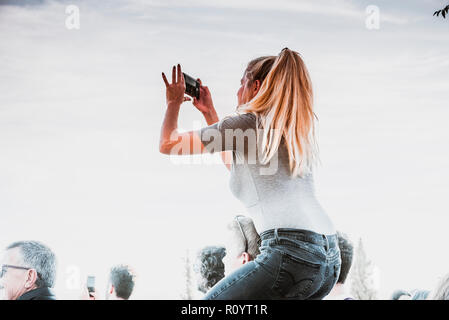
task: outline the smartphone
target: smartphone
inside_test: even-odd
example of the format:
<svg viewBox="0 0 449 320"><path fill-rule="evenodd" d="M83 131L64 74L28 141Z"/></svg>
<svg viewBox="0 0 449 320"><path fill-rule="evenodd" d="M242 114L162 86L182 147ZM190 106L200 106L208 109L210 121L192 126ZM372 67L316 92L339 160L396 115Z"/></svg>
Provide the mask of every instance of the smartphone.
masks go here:
<svg viewBox="0 0 449 320"><path fill-rule="evenodd" d="M185 93L190 96L192 97L196 97L198 100L200 97L200 83L192 77L188 75L183 72L183 74L185 81L186 88Z"/></svg>
<svg viewBox="0 0 449 320"><path fill-rule="evenodd" d="M94 292L95 292L95 276L88 276L87 279L87 285L88 291L89 293Z"/></svg>

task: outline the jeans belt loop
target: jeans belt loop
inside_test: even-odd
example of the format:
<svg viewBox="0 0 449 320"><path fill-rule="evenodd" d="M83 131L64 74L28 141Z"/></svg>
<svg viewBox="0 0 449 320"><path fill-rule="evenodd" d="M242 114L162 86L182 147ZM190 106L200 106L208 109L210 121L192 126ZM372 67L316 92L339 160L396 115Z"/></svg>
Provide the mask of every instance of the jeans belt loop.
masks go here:
<svg viewBox="0 0 449 320"><path fill-rule="evenodd" d="M278 228L275 228L274 231L275 240L276 244L280 244L279 243Z"/></svg>
<svg viewBox="0 0 449 320"><path fill-rule="evenodd" d="M325 243L326 253L329 249L329 242L327 236L323 234L323 237L325 241Z"/></svg>

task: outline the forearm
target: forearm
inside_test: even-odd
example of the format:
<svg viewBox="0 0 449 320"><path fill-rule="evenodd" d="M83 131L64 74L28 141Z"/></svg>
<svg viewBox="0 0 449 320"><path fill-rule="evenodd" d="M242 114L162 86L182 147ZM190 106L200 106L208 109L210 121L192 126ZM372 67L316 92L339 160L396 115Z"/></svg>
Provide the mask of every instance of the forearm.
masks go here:
<svg viewBox="0 0 449 320"><path fill-rule="evenodd" d="M172 103L168 103L164 119L161 130L160 143L160 147L164 146L164 144L171 141L177 139L170 139L173 138L173 133L177 133L178 120L180 104Z"/></svg>
<svg viewBox="0 0 449 320"><path fill-rule="evenodd" d="M203 113L203 115L208 125L211 125L219 121L218 115L217 114L215 110L216 109L212 109L211 111L207 113Z"/></svg>

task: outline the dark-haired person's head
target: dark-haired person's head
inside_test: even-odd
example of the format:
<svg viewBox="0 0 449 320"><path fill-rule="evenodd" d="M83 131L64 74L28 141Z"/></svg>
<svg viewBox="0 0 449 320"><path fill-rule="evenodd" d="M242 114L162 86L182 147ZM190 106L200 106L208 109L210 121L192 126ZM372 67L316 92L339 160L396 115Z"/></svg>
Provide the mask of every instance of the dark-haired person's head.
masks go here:
<svg viewBox="0 0 449 320"><path fill-rule="evenodd" d="M197 258L194 265L194 269L197 274L197 278L198 290L205 293L223 278L225 274L225 267L223 262L223 258L226 254L226 250L224 247L214 246L207 246L198 252Z"/></svg>
<svg viewBox="0 0 449 320"><path fill-rule="evenodd" d="M13 243L7 247L4 252L1 264L0 285L1 296L7 300L54 300L55 298L53 293L50 289L54 287L56 276L56 259L55 255L49 247L37 241L20 241Z"/></svg>
<svg viewBox="0 0 449 320"><path fill-rule="evenodd" d="M339 249L340 249L341 261L341 269L337 283L344 284L346 280L352 265L354 250L353 244L349 239L347 235L343 233L338 231L337 233Z"/></svg>
<svg viewBox="0 0 449 320"><path fill-rule="evenodd" d="M119 265L112 267L109 276L108 286L106 296L106 300L128 300L132 294L135 284L135 274L129 266L125 265Z"/></svg>

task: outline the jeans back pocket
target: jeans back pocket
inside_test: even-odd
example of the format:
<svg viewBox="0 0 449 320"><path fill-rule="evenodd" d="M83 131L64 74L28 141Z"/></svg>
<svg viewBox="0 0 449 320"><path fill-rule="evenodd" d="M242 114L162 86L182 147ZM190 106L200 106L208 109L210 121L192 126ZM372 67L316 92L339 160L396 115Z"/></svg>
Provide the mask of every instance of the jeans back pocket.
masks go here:
<svg viewBox="0 0 449 320"><path fill-rule="evenodd" d="M273 290L283 298L294 299L305 299L316 291L320 284L318 280L321 267L321 263L317 262L313 262L308 259L302 259L300 256L282 252L281 260L277 277L273 287Z"/></svg>

